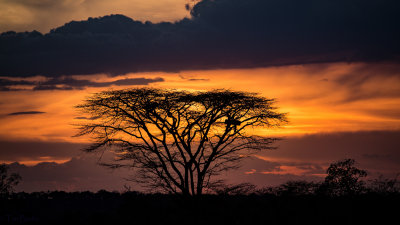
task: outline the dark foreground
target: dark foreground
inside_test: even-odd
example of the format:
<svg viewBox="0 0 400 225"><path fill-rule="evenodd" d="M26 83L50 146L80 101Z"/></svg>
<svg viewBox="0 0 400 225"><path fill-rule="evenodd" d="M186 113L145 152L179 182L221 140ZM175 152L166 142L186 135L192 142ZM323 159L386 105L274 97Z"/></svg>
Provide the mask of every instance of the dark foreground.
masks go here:
<svg viewBox="0 0 400 225"><path fill-rule="evenodd" d="M132 192L122 194L102 191L97 193L84 192L78 193L53 192L47 193L34 193L30 194L22 193L15 194L10 198L0 200L0 224L130 224L320 224L385 224L398 219L400 197L398 193L389 195L369 194L343 197L313 196L293 196L251 195L246 196L212 195L204 196L200 199L189 200L176 196L156 194L148 195Z"/></svg>

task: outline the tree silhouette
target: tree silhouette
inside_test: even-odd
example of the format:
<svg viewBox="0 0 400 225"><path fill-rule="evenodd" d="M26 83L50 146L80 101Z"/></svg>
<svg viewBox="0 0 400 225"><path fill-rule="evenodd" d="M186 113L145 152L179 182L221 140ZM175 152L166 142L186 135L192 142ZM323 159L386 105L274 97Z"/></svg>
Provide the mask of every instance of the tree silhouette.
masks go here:
<svg viewBox="0 0 400 225"><path fill-rule="evenodd" d="M238 163L247 156L255 152L270 149L275 139L252 134L248 132L249 128L278 126L286 121L284 114L276 112L273 99L268 99L253 93L219 90L199 92L142 88L111 91L106 91L92 95L82 104L76 107L96 120L91 123L78 125L80 130L77 136L86 135L91 135L94 143L85 150L90 152L108 149L116 154L115 162L102 164L114 168L125 166L136 168L137 172L133 180L149 188L160 188L170 193L180 193L184 195L201 195L204 189L219 183L212 178L224 171L239 167Z"/></svg>
<svg viewBox="0 0 400 225"><path fill-rule="evenodd" d="M16 173L12 173L10 174L8 173L9 167L5 164L0 164L0 195L8 194L13 191L14 186L16 186L19 182L21 180L21 176L20 175Z"/></svg>
<svg viewBox="0 0 400 225"><path fill-rule="evenodd" d="M327 175L324 182L322 186L329 194L337 196L340 195L350 195L360 193L364 187L364 182L359 179L367 176L367 172L358 168L354 166L356 160L352 159L345 159L331 164L327 170Z"/></svg>

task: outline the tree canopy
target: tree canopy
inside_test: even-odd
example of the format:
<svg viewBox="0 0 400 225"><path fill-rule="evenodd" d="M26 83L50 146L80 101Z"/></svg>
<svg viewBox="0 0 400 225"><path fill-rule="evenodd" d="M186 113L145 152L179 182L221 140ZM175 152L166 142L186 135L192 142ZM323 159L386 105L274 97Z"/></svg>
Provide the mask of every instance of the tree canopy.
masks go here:
<svg viewBox="0 0 400 225"><path fill-rule="evenodd" d="M274 105L275 100L262 97L255 93L221 90L191 92L187 91L145 88L131 89L106 91L89 96L83 104L76 106L82 113L89 114L93 120L88 123L79 125L80 132L76 136L89 135L93 138L93 144L85 150L89 152L98 151L107 149L115 153L115 162L103 164L115 168L126 166L137 168L134 180L150 188L160 188L171 193L180 193L186 195L201 195L204 189L221 181L213 181L213 177L227 170L236 168L241 160L257 151L270 150L275 139L253 134L248 128L261 127L272 127L279 126L286 121L285 114L279 113Z"/></svg>
<svg viewBox="0 0 400 225"><path fill-rule="evenodd" d="M360 179L367 176L367 171L355 167L355 159L345 159L340 161L335 162L330 165L327 170L327 175L324 182L324 188L327 188L329 193L333 195L350 195L354 194L361 193L361 191L364 187L364 182Z"/></svg>
<svg viewBox="0 0 400 225"><path fill-rule="evenodd" d="M15 173L10 173L8 172L9 168L9 166L5 164L0 164L0 195L8 194L13 191L14 186L18 185L21 179L21 177L19 174Z"/></svg>

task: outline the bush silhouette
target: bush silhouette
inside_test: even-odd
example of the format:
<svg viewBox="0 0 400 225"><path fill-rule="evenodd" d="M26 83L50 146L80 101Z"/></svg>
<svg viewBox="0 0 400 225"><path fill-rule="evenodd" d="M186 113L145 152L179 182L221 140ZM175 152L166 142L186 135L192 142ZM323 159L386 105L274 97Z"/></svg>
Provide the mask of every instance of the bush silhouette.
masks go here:
<svg viewBox="0 0 400 225"><path fill-rule="evenodd" d="M327 194L335 196L350 195L358 194L365 190L365 182L359 179L367 176L367 171L359 169L355 166L355 159L343 159L345 160L338 161L331 164L327 170L327 175L324 181L321 186L321 190Z"/></svg>
<svg viewBox="0 0 400 225"><path fill-rule="evenodd" d="M0 196L2 195L6 195L13 191L14 186L15 186L20 182L21 178L20 174L14 173L8 174L9 167L5 164L0 164Z"/></svg>

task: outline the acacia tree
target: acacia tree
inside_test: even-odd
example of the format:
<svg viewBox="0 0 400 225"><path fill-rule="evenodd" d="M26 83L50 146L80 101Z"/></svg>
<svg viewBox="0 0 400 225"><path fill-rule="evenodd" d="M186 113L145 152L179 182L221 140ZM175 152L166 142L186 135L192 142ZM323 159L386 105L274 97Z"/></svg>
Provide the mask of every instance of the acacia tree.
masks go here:
<svg viewBox="0 0 400 225"><path fill-rule="evenodd" d="M93 139L94 143L85 150L89 152L109 149L115 153L115 162L102 164L114 168L125 166L136 168L135 181L149 188L161 188L170 193L179 193L185 195L202 195L203 189L214 185L212 177L230 169L237 168L238 164L242 159L256 151L271 149L271 144L276 139L249 134L248 128L263 126L269 127L278 126L285 121L285 115L277 112L274 106L274 100L261 97L253 93L219 90L200 92L194 92L144 88L100 92L91 96L82 104L75 107L95 119L90 123L78 125L80 130L77 136L90 135Z"/></svg>

